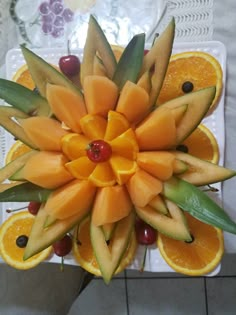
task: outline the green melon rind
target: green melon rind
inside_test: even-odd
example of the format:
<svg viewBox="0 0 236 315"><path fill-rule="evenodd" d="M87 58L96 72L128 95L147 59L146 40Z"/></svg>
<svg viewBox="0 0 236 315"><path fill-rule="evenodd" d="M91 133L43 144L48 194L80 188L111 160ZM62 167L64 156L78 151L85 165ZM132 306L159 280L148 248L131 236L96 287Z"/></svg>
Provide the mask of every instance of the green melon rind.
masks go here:
<svg viewBox="0 0 236 315"><path fill-rule="evenodd" d="M35 84L40 93L44 97L46 97L46 91L47 83L55 84L60 85L66 87L76 93L82 94L81 93L80 89L75 85L65 76L52 66L39 56L29 49L24 46L26 45L21 45L21 49L26 62L30 73Z"/></svg>
<svg viewBox="0 0 236 315"><path fill-rule="evenodd" d="M112 248L111 253L108 247L103 232L102 227L96 226L91 221L90 230L90 235L91 241L96 259L98 263L101 273L105 283L108 284L111 280L113 275L118 267L123 256L127 248L133 229L135 217L133 210L128 216L118 222L117 223L112 238Z"/></svg>
<svg viewBox="0 0 236 315"><path fill-rule="evenodd" d="M229 179L236 175L236 171L231 169L225 168L216 164L203 160L183 152L177 151L171 151L175 156L175 158L185 163L187 167L186 171L182 173L177 175L180 178L194 185L199 186L206 185L218 182Z"/></svg>

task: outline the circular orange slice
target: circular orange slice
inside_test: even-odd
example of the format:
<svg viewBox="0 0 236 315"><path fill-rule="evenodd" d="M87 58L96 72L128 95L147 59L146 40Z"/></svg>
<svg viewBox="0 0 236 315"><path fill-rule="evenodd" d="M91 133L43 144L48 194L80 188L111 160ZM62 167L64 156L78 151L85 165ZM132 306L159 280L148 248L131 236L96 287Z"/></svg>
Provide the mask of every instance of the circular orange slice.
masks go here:
<svg viewBox="0 0 236 315"><path fill-rule="evenodd" d="M30 233L32 225L34 221L35 217L27 211L23 211L18 213L11 215L2 225L0 229L0 249L1 255L4 261L11 266L15 268L24 270L29 269L34 267L47 258L51 252L51 247L49 247L38 254L37 254L25 261L23 259L24 252L24 248L17 247L16 241L18 237L24 235L28 237Z"/></svg>
<svg viewBox="0 0 236 315"><path fill-rule="evenodd" d="M17 70L12 79L14 81L32 90L35 88L35 84L33 80L26 64L24 65L23 65Z"/></svg>
<svg viewBox="0 0 236 315"><path fill-rule="evenodd" d="M83 268L89 272L97 276L102 276L97 262L94 254L90 238L90 218L86 217L75 230L73 246L73 253L76 260L81 266ZM115 274L122 272L133 260L136 252L137 244L135 233L133 231L130 242L117 270L116 270ZM111 247L112 245L112 238L108 246Z"/></svg>
<svg viewBox="0 0 236 315"><path fill-rule="evenodd" d="M194 51L190 52L185 52L176 54L171 57L170 61L165 78L157 103L162 104L169 100L180 96L192 91L196 91L210 86L216 86L216 94L211 106L212 109L217 103L220 97L222 89L223 84L222 79L223 75L221 66L217 59L211 55L207 53L199 51Z"/></svg>
<svg viewBox="0 0 236 315"><path fill-rule="evenodd" d="M219 149L217 141L215 137L211 131L205 126L202 124L195 129L189 137L185 139L181 145L180 144L179 148L184 148L189 154L216 164L219 162Z"/></svg>
<svg viewBox="0 0 236 315"><path fill-rule="evenodd" d="M199 276L209 273L215 269L220 262L224 252L224 247L223 234L221 230L210 225L205 224L191 216L190 214L186 213L187 220L193 240L191 243L172 239L160 233L158 235L158 242L157 240L158 247L162 256L169 266L177 272L188 275Z"/></svg>
<svg viewBox="0 0 236 315"><path fill-rule="evenodd" d="M19 140L17 140L11 147L6 156L6 160L5 158L6 164L7 164L14 160L18 157L27 152L31 151L32 149L28 146L23 143Z"/></svg>

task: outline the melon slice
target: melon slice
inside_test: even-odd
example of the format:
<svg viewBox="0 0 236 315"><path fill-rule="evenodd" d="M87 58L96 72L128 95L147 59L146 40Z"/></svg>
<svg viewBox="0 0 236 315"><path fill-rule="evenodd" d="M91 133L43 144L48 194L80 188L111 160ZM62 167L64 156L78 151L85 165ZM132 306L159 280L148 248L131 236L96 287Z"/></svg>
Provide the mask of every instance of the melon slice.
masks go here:
<svg viewBox="0 0 236 315"><path fill-rule="evenodd" d="M168 179L172 176L173 172L173 163L175 159L175 157L172 153L165 151L150 151L146 152L139 152L137 158L137 162L140 167L152 175L163 181L167 180Z"/></svg>
<svg viewBox="0 0 236 315"><path fill-rule="evenodd" d="M111 238L115 229L116 225L116 223L106 223L108 224L104 224L102 227L102 228L104 235L106 241L109 241Z"/></svg>
<svg viewBox="0 0 236 315"><path fill-rule="evenodd" d="M149 110L149 96L148 94L143 88L136 84L130 81L127 81L124 86L121 92L116 109L116 111L123 114L131 124L136 123L142 120L146 115Z"/></svg>
<svg viewBox="0 0 236 315"><path fill-rule="evenodd" d="M151 74L149 69L148 71L144 72L139 79L137 83L138 86L143 88L148 94L149 96L151 89Z"/></svg>
<svg viewBox="0 0 236 315"><path fill-rule="evenodd" d="M139 207L143 207L147 205L152 199L162 191L162 182L158 179L152 176L148 173L140 169L133 175L127 183L126 185L133 203L135 206Z"/></svg>
<svg viewBox="0 0 236 315"><path fill-rule="evenodd" d="M103 64L101 59L96 55L94 56L93 71L93 75L97 75L105 77L107 77L106 69L105 68Z"/></svg>
<svg viewBox="0 0 236 315"><path fill-rule="evenodd" d="M18 119L19 122L23 129L25 133L29 138L40 150L53 151L61 151L61 138L69 132L61 127L61 123L53 119L46 117L41 117L32 117L25 119Z"/></svg>
<svg viewBox="0 0 236 315"><path fill-rule="evenodd" d="M53 192L48 199L45 205L45 211L51 216L57 219L61 219L62 220L75 215L80 215L82 216L89 212L96 192L96 187L92 185L89 181L85 180L80 180L76 179L61 187L60 187Z"/></svg>
<svg viewBox="0 0 236 315"><path fill-rule="evenodd" d="M101 226L105 224L117 222L128 215L132 209L132 203L130 199L129 195L125 186L116 185L114 186L109 186L98 189L94 203L92 211L92 221L95 226Z"/></svg>
<svg viewBox="0 0 236 315"><path fill-rule="evenodd" d="M73 131L79 133L81 132L80 123L79 125L80 118L86 115L86 109L82 95L74 93L73 91L65 87L57 85L48 84L46 91L47 99L54 115L62 122Z"/></svg>
<svg viewBox="0 0 236 315"><path fill-rule="evenodd" d="M148 115L147 118L138 125L135 131L140 150L142 151L147 150L147 151L152 150L159 150L168 149L173 146L176 142L176 130L175 119L173 115L172 116L172 111L168 108L159 107Z"/></svg>
<svg viewBox="0 0 236 315"><path fill-rule="evenodd" d="M86 106L87 110L89 114L97 114L102 116L106 118L109 110L114 110L118 96L118 87L112 81L105 77L92 75L93 76L86 76L83 87L84 89L84 94Z"/></svg>
<svg viewBox="0 0 236 315"><path fill-rule="evenodd" d="M67 171L65 167L65 163L68 162L67 158L63 155L61 153L45 151L41 151L33 155L26 163L22 171L22 175L24 179L39 186L44 188L53 189L65 184L73 179L73 176Z"/></svg>
<svg viewBox="0 0 236 315"><path fill-rule="evenodd" d="M143 220L161 233L178 240L191 241L192 239L187 223L186 219L183 212L180 208L170 201L166 199L166 203L170 214L170 217L160 213L154 210L149 205L143 208L139 207L136 207L136 211L139 217Z"/></svg>
<svg viewBox="0 0 236 315"><path fill-rule="evenodd" d="M158 195L156 196L150 201L148 205L155 209L157 211L163 214L167 214L168 212L168 210L166 204L163 199L161 195Z"/></svg>

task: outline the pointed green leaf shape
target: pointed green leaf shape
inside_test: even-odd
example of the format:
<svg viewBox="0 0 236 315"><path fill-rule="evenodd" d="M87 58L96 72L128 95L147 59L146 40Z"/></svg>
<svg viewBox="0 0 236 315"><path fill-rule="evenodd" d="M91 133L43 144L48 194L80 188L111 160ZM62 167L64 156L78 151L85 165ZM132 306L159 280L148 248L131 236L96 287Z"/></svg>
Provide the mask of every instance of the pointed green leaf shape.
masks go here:
<svg viewBox="0 0 236 315"><path fill-rule="evenodd" d="M71 81L54 67L48 63L46 61L29 49L24 46L26 45L21 45L21 49L26 62L30 73L37 88L42 96L46 98L46 89L47 83L49 83L63 86L68 88L74 92L81 94L80 89L75 85Z"/></svg>
<svg viewBox="0 0 236 315"><path fill-rule="evenodd" d="M139 34L134 36L126 47L122 54L113 77L113 80L119 88L121 90L124 85L128 80L135 83L138 81L139 74L142 66L144 51L145 38L145 34Z"/></svg>
<svg viewBox="0 0 236 315"><path fill-rule="evenodd" d="M147 205L146 207L140 208L136 207L136 211L139 217L148 224L161 233L175 239L185 241L189 241L192 239L189 230L187 222L183 212L179 207L170 201L166 199L166 204L168 208L170 216L165 215L153 209L151 206Z"/></svg>
<svg viewBox="0 0 236 315"><path fill-rule="evenodd" d="M49 116L51 111L47 100L40 95L25 87L15 82L3 79L0 79L0 98L9 104L27 114L28 115Z"/></svg>
<svg viewBox="0 0 236 315"><path fill-rule="evenodd" d="M109 43L103 31L93 15L90 16L86 41L83 54L83 61L81 65L81 81L83 84L84 78L88 75L93 75L93 66L95 58L97 51L102 62L105 67L107 75L111 79L113 76L117 64L115 56Z"/></svg>
<svg viewBox="0 0 236 315"><path fill-rule="evenodd" d="M219 228L223 230L231 233L236 235L236 224L222 208L217 204L205 193L196 187L189 183L183 180L172 177L169 181L164 182L163 189L163 194L166 198L170 200L176 204L182 209L188 212L193 216L201 221Z"/></svg>
<svg viewBox="0 0 236 315"><path fill-rule="evenodd" d="M31 183L27 182L25 182L14 187L7 189L0 193L0 202L28 202L30 201L45 202L52 191L52 190L47 189L43 188Z"/></svg>
<svg viewBox="0 0 236 315"><path fill-rule="evenodd" d="M32 150L32 151L27 152L18 157L0 169L0 183L8 179L25 165L29 158L37 152L36 150Z"/></svg>
<svg viewBox="0 0 236 315"><path fill-rule="evenodd" d="M30 117L18 109L8 106L0 106L0 126L1 126L10 133L16 138L20 140L24 143L32 148L37 148L27 136L24 131L22 127L11 118L26 118Z"/></svg>
<svg viewBox="0 0 236 315"><path fill-rule="evenodd" d="M42 206L39 211L35 218L35 220L30 233L26 248L25 249L23 259L26 260L36 254L40 252L51 245L56 241L61 238L75 226L79 221L83 219L83 216L79 215L75 215L63 220L57 220L51 225L45 228L45 223L48 217L48 212L46 212Z"/></svg>
<svg viewBox="0 0 236 315"><path fill-rule="evenodd" d="M197 186L201 186L218 182L228 179L236 175L236 171L218 165L198 158L183 152L177 151L171 151L171 153L175 155L175 158L185 163L186 167L186 171L176 176L192 184Z"/></svg>
<svg viewBox="0 0 236 315"><path fill-rule="evenodd" d="M134 211L131 211L129 215L121 220L117 222L115 229L112 235L112 248L110 252L104 234L103 230L101 226L95 226L91 220L90 231L90 235L93 248L95 256L99 266L101 273L105 283L109 283L119 264L124 254L129 242L133 228L135 218Z"/></svg>

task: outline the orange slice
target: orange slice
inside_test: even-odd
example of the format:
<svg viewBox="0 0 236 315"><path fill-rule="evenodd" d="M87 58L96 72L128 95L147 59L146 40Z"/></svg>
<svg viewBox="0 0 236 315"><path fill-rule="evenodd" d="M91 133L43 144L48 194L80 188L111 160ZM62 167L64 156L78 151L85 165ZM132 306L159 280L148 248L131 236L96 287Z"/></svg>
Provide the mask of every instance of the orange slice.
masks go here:
<svg viewBox="0 0 236 315"><path fill-rule="evenodd" d="M130 160L121 156L117 155L114 154L109 161L116 178L117 183L120 185L121 185L125 184L136 171L137 169L137 165L136 161Z"/></svg>
<svg viewBox="0 0 236 315"><path fill-rule="evenodd" d="M113 111L109 111L108 114L107 125L105 134L104 139L106 141L110 141L112 140L124 132L129 128L129 123L127 119L121 114L117 112Z"/></svg>
<svg viewBox="0 0 236 315"><path fill-rule="evenodd" d="M87 179L96 167L96 164L91 161L87 156L83 156L81 157L65 164L66 167L69 171L75 178L82 179Z"/></svg>
<svg viewBox="0 0 236 315"><path fill-rule="evenodd" d="M73 246L73 253L76 260L80 265L83 268L89 272L97 276L102 276L94 254L90 238L90 217L86 217L81 223L78 227L78 229L75 229L75 234ZM122 272L133 260L136 252L137 247L137 243L135 233L133 232L128 246L126 251L121 261L119 266L116 271L115 274ZM110 249L112 246L112 237L109 244Z"/></svg>
<svg viewBox="0 0 236 315"><path fill-rule="evenodd" d="M94 140L103 139L105 134L107 123L106 119L98 115L96 115L88 114L80 119L80 122L81 128L86 137L90 139L90 140Z"/></svg>
<svg viewBox="0 0 236 315"><path fill-rule="evenodd" d="M23 211L12 215L2 224L0 231L0 249L1 255L5 262L16 269L20 269L24 270L29 269L34 267L47 258L51 252L51 246L25 261L23 260L24 248L21 248L16 245L16 241L18 237L24 235L29 236L33 222L34 222L34 216L27 211Z"/></svg>
<svg viewBox="0 0 236 315"><path fill-rule="evenodd" d="M100 187L111 186L115 184L116 180L115 181L115 176L109 163L110 162L105 162L103 163L98 163L96 166L94 170L89 177L89 179L95 186Z"/></svg>
<svg viewBox="0 0 236 315"><path fill-rule="evenodd" d="M185 52L176 54L171 57L167 72L165 78L157 103L160 104L164 103L169 100L184 94L183 88L189 91L192 82L193 91L197 91L197 90L211 86L216 86L216 94L211 106L214 107L217 103L221 94L223 84L222 79L222 70L221 66L217 60L211 55L207 53L198 51L194 51L190 52ZM185 82L191 82L188 84Z"/></svg>
<svg viewBox="0 0 236 315"><path fill-rule="evenodd" d="M193 240L193 242L189 243L172 239L159 233L158 236L158 247L161 254L170 267L174 269L177 272L188 275L197 276L204 275L215 269L220 262L224 251L224 247L223 234L221 230L210 225L205 224L186 213L187 220Z"/></svg>
<svg viewBox="0 0 236 315"><path fill-rule="evenodd" d="M70 133L64 136L63 137L61 141L63 154L64 153L70 160L73 160L83 156L86 156L86 147L87 149L90 142L91 141L84 136L84 135L74 133Z"/></svg>
<svg viewBox="0 0 236 315"><path fill-rule="evenodd" d="M25 63L25 65L23 65L17 70L12 79L14 81L32 90L35 88L35 84L28 69L28 67Z"/></svg>
<svg viewBox="0 0 236 315"><path fill-rule="evenodd" d="M28 146L23 143L19 140L17 140L11 147L6 156L5 163L6 161L6 165L7 164L14 160L18 157L22 155L27 152L31 151L32 149Z"/></svg>
<svg viewBox="0 0 236 315"><path fill-rule="evenodd" d="M184 147L181 148L187 149L188 153L197 157L201 159L209 161L217 164L219 161L219 149L217 141L212 132L205 126L201 124L193 132L179 147L180 149L183 144Z"/></svg>

